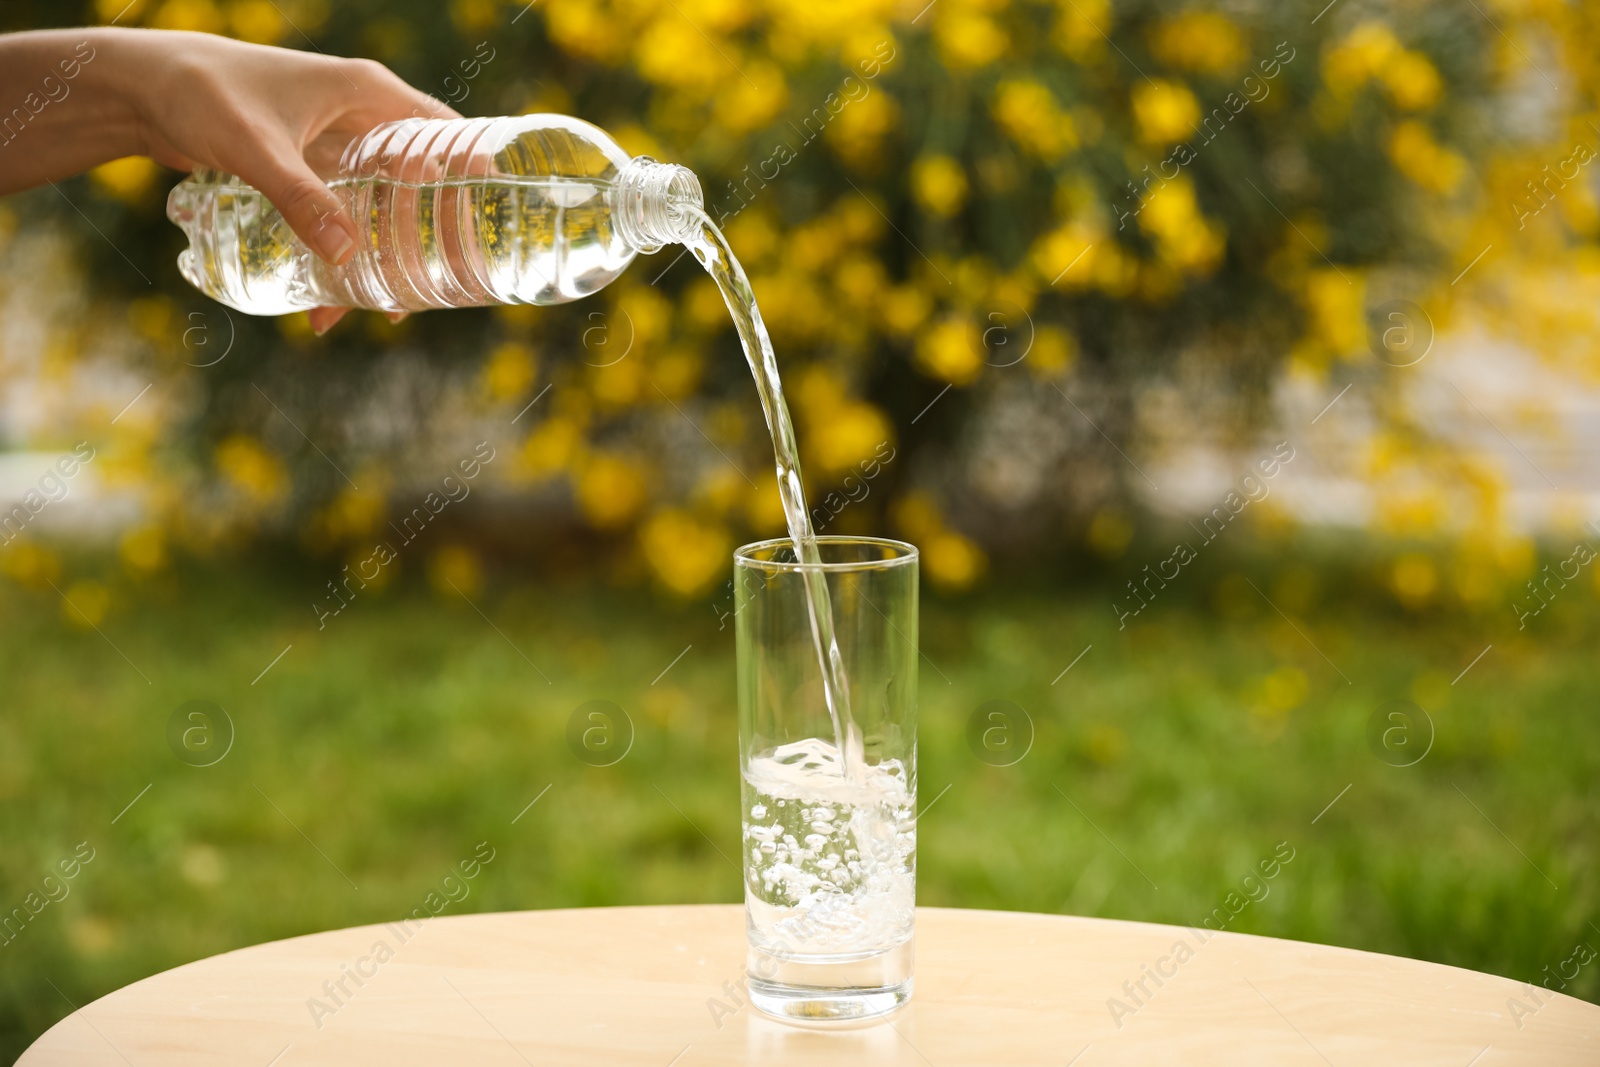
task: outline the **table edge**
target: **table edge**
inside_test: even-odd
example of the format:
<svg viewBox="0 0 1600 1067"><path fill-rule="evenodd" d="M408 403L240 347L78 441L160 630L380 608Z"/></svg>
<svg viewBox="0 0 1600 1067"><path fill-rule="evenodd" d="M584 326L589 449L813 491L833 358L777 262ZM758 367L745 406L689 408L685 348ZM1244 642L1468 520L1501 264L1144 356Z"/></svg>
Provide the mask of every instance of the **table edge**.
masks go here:
<svg viewBox="0 0 1600 1067"><path fill-rule="evenodd" d="M309 932L243 946L170 967L126 984L76 1008L39 1035L16 1062L20 1065L54 1031L95 1006L130 989L177 972L231 956L290 942L364 930L380 930L404 917L378 922ZM989 909L916 906L917 915L930 914L967 919L979 916L1007 921L1051 920L1065 924L1110 925L1141 928L1147 931L1169 931L1176 937L1195 932L1195 927L1104 917ZM476 912L428 917L428 922L469 923L504 917L545 916L557 917L573 913L620 912L675 912L713 910L741 913L743 903L692 903L688 904L620 905ZM1372 957L1508 983L1508 988L1521 989L1526 983L1509 977L1432 961L1337 945L1240 932L1207 930L1214 937L1294 945L1341 954ZM1600 1006L1564 993L1545 990L1582 1011L1593 1012L1600 1023Z"/></svg>

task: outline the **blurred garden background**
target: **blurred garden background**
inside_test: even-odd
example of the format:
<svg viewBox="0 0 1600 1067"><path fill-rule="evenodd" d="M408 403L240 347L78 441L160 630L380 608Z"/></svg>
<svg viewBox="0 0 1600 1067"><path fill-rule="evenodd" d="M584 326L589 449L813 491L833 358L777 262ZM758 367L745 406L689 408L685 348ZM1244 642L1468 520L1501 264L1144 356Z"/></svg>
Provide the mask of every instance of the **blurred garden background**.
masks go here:
<svg viewBox="0 0 1600 1067"><path fill-rule="evenodd" d="M19 0L0 9L0 30L99 24L180 28L381 61L468 116L556 110L596 122L631 150L692 167L752 279L785 378L819 527L911 539L923 552L920 900L1199 924L1283 841L1296 858L1228 928L1457 963L1600 1000L1600 966L1571 967L1577 945L1600 947L1600 670L1600 198L1600 28L1590 7L1540 2L806 2L738 0L350 0ZM482 841L496 857L450 911L739 899L730 552L782 530L769 438L725 309L691 255L645 256L604 293L571 306L352 316L318 338L302 316L250 320L191 291L174 265L184 240L162 211L177 174L133 157L0 202L0 511L24 516L0 531L0 913L26 917L0 934L0 1054L12 1056L76 1005L157 970L252 942L408 914ZM455 466L476 455L478 476L373 582L343 584ZM633 748L602 768L567 746L568 718L596 698L623 708ZM175 712L205 700L223 753L203 767L172 733ZM1006 701L1017 746L1000 753L973 740L992 701ZM84 843L91 857L60 893L43 880Z"/></svg>

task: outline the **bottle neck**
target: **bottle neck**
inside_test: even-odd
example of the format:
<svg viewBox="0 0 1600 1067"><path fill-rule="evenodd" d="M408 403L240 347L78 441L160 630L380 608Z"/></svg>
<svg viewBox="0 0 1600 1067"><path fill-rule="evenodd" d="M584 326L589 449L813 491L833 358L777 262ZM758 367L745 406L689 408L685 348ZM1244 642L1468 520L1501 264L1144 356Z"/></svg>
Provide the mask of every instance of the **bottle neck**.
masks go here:
<svg viewBox="0 0 1600 1067"><path fill-rule="evenodd" d="M627 243L640 252L653 253L666 244L687 242L697 235L698 222L693 213L684 209L691 207L703 213L703 194L697 178L689 169L676 165L659 163L645 155L630 161L620 173L613 213L618 231Z"/></svg>

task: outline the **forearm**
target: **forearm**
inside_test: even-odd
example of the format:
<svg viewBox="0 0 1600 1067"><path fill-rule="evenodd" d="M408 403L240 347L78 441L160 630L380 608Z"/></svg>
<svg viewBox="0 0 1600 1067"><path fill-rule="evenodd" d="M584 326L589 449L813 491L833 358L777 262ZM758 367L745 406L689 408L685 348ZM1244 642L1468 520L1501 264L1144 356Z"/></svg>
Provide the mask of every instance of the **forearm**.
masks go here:
<svg viewBox="0 0 1600 1067"><path fill-rule="evenodd" d="M374 62L251 44L200 32L99 27L0 36L0 194L42 184L126 155L144 155L175 169L209 168L235 175L267 196L296 234L329 263L342 263L353 253L360 235L343 202L307 156L329 163L328 155L381 124L423 114L455 119L460 117Z"/></svg>
<svg viewBox="0 0 1600 1067"><path fill-rule="evenodd" d="M141 132L139 95L152 87L144 40L149 31L88 28L26 32L0 36L0 195L79 173L106 161L146 151Z"/></svg>

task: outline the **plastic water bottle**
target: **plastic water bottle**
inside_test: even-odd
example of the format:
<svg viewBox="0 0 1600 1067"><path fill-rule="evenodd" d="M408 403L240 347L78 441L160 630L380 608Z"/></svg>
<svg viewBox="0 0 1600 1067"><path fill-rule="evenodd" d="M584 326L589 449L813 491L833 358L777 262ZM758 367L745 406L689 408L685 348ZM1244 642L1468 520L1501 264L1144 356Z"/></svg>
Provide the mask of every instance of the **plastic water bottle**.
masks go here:
<svg viewBox="0 0 1600 1067"><path fill-rule="evenodd" d="M201 169L175 187L168 198L167 217L185 231L190 245L177 260L185 279L207 295L246 314L277 315L318 306L351 306L393 311L515 303L556 304L587 296L614 280L638 254L693 237L697 226L685 208L703 209L700 183L687 168L630 156L603 131L586 122L560 115L540 114L501 118L404 120L379 126L348 146L330 185L342 199L360 234L355 253L341 266L330 266L301 242L266 197L234 176Z"/></svg>

